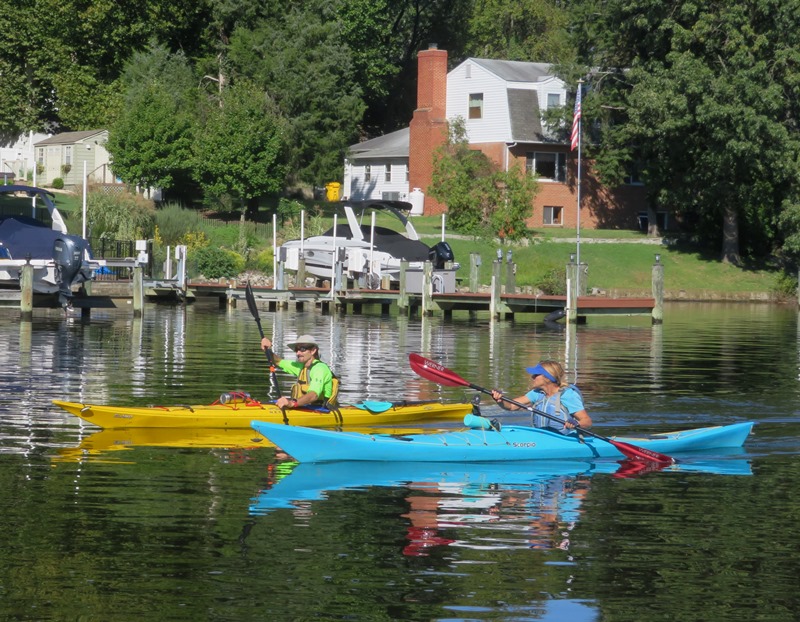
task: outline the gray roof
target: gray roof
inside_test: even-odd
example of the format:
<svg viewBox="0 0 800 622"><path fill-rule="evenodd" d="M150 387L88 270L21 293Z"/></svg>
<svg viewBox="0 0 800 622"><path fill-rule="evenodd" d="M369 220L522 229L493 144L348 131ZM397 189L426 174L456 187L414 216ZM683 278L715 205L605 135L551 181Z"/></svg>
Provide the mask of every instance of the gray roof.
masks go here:
<svg viewBox="0 0 800 622"><path fill-rule="evenodd" d="M99 129L97 130L67 132L63 132L36 143L35 146L73 144L103 133L107 130Z"/></svg>
<svg viewBox="0 0 800 622"><path fill-rule="evenodd" d="M552 76L552 65L545 63L539 63L490 59L470 58L469 60L481 66L502 79L512 82L537 82L541 80Z"/></svg>
<svg viewBox="0 0 800 622"><path fill-rule="evenodd" d="M378 137L350 146L349 151L349 157L352 159L363 158L404 158L409 156L409 128L407 127L391 133Z"/></svg>
<svg viewBox="0 0 800 622"><path fill-rule="evenodd" d="M511 126L512 140L518 142L540 142L544 141L537 91L526 89L514 89L508 88L507 93Z"/></svg>

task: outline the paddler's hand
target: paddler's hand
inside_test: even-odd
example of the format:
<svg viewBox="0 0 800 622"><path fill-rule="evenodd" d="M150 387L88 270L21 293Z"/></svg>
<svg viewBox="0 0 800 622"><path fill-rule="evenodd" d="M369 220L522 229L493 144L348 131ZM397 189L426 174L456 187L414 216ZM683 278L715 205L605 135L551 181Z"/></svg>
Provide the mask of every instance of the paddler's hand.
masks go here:
<svg viewBox="0 0 800 622"><path fill-rule="evenodd" d="M565 423L565 428L572 429L573 429L580 426L580 422L575 418L571 417L569 417Z"/></svg>
<svg viewBox="0 0 800 622"><path fill-rule="evenodd" d="M285 397L280 397L276 402L276 406L282 409L285 408L298 408L298 403L296 399Z"/></svg>
<svg viewBox="0 0 800 622"><path fill-rule="evenodd" d="M263 337L261 341L261 346L262 350L266 351L267 349L271 349L272 345L271 341L266 337Z"/></svg>
<svg viewBox="0 0 800 622"><path fill-rule="evenodd" d="M496 403L503 409L506 410L510 409L510 406L506 406L503 400L503 394L500 390L492 389L491 392L491 396Z"/></svg>

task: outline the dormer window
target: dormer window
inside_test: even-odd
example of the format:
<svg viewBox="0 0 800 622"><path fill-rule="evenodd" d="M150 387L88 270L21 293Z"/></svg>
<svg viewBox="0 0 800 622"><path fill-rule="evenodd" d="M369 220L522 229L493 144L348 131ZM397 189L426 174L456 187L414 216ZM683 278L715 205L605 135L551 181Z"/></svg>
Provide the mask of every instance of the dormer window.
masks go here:
<svg viewBox="0 0 800 622"><path fill-rule="evenodd" d="M469 94L469 119L483 119L483 96L482 92L477 94Z"/></svg>
<svg viewBox="0 0 800 622"><path fill-rule="evenodd" d="M547 96L547 109L560 107L561 103L560 94L556 93L549 93Z"/></svg>

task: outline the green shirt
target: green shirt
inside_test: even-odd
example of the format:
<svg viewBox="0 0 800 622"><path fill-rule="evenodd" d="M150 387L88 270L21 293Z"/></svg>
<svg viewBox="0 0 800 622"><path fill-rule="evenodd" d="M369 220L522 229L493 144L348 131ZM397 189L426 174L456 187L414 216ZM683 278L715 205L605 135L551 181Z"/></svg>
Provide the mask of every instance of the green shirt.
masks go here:
<svg viewBox="0 0 800 622"><path fill-rule="evenodd" d="M331 397L333 390L333 375L331 370L328 365L318 359L312 364L307 373L308 381L308 385L299 387L301 393L314 392L319 400L323 401ZM296 377L299 377L304 365L297 361L291 361L286 359L282 359L278 362L278 366L284 371Z"/></svg>

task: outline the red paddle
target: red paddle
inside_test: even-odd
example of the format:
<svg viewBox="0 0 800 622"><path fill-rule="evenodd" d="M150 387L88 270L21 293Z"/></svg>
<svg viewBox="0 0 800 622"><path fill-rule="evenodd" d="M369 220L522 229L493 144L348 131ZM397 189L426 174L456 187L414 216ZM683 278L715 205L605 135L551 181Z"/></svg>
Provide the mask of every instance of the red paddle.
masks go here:
<svg viewBox="0 0 800 622"><path fill-rule="evenodd" d="M469 382L447 368L436 362L412 352L409 356L410 366L417 374L424 378L445 386L463 386L491 395L491 391ZM672 464L676 461L671 457L651 450L608 438L580 427L574 428L585 434L610 443L621 453L629 458L666 465ZM502 399L507 402L563 424L563 419L508 398L504 397Z"/></svg>

